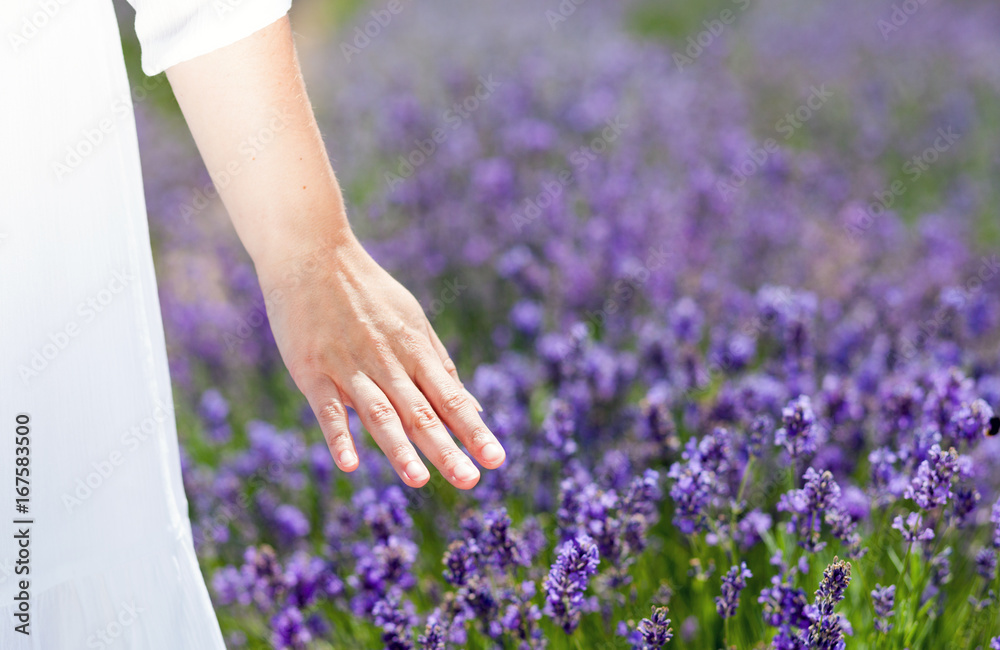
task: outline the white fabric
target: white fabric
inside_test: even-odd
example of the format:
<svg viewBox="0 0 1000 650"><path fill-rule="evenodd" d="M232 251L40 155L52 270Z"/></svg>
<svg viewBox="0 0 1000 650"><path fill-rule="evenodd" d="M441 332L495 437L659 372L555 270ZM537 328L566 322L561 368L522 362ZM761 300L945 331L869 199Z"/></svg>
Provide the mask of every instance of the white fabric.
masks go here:
<svg viewBox="0 0 1000 650"><path fill-rule="evenodd" d="M148 232L132 103L111 0L3 0L0 9L0 116L4 136L0 170L0 536L0 649L106 648L192 650L225 648L194 550L180 470L171 388ZM151 72L225 45L271 23L287 11L288 0L233 0L228 23L209 19L215 1L137 0L145 70ZM30 513L30 575L18 575L15 516L15 416L30 414ZM16 632L14 613L22 579L29 579L30 636ZM155 159L146 161L156 174Z"/></svg>

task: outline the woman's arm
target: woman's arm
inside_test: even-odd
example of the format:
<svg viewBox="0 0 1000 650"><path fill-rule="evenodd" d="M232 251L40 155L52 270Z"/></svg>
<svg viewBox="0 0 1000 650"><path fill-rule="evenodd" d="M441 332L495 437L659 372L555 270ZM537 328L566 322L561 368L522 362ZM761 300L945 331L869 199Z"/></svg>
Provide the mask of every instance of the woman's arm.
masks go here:
<svg viewBox="0 0 1000 650"><path fill-rule="evenodd" d="M344 405L352 407L406 484L418 488L430 477L413 446L414 442L452 484L465 489L475 486L480 474L442 425L442 419L480 463L489 468L501 466L506 454L478 415L478 406L461 384L454 366L416 299L366 254L350 230L337 180L330 165L301 76L287 17L229 46L170 67L166 73L200 151L243 244L254 261L277 345L289 372L315 412L338 467L351 472L358 463Z"/></svg>

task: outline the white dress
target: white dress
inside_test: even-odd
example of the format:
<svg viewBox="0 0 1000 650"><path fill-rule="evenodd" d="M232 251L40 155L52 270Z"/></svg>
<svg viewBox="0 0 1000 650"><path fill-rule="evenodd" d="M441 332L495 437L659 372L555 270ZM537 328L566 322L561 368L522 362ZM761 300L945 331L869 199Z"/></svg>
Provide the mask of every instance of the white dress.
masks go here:
<svg viewBox="0 0 1000 650"><path fill-rule="evenodd" d="M132 103L112 0L2 0L0 7L0 293L0 628L0 649L153 648L167 650L222 649L224 643L193 548L180 469L171 388L148 232ZM232 43L276 21L287 12L291 0L133 0L145 74L155 74L172 65ZM146 159L148 171L156 174L156 159Z"/></svg>

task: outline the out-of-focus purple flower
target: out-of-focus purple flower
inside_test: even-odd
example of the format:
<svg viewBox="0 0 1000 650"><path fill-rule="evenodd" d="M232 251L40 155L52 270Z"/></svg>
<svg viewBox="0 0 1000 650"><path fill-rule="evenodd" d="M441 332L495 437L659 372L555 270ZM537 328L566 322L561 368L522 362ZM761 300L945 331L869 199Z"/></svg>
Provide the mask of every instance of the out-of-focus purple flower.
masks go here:
<svg viewBox="0 0 1000 650"><path fill-rule="evenodd" d="M815 428L815 415L812 408L811 399L805 395L800 395L782 409L782 427L776 431L774 441L776 445L783 446L793 460L803 456L815 453L817 446L817 434Z"/></svg>
<svg viewBox="0 0 1000 650"><path fill-rule="evenodd" d="M875 589L870 592L876 617L875 620L875 627L879 632L886 633L892 629L892 624L887 620L894 616L894 608L896 585L891 585L885 588L876 582Z"/></svg>
<svg viewBox="0 0 1000 650"><path fill-rule="evenodd" d="M741 548L745 551L748 550L762 540L763 536L771 527L773 523L772 517L768 514L763 512L760 509L756 508L745 514L738 524L738 537Z"/></svg>
<svg viewBox="0 0 1000 650"><path fill-rule="evenodd" d="M522 300L515 304L510 311L510 317L511 323L516 330L527 336L532 337L536 336L539 332L543 324L544 314L543 308L539 303L529 300Z"/></svg>
<svg viewBox="0 0 1000 650"><path fill-rule="evenodd" d="M971 443L975 442L982 438L990 429L990 420L995 414L989 404L982 399L977 399L969 403L964 403L954 415L952 421L959 439Z"/></svg>
<svg viewBox="0 0 1000 650"><path fill-rule="evenodd" d="M711 501L715 487L715 475L709 471L702 471L700 465L675 463L667 475L674 481L670 489L670 495L675 505L674 522L683 533L690 534L707 529L706 523L707 509Z"/></svg>
<svg viewBox="0 0 1000 650"><path fill-rule="evenodd" d="M774 420L767 414L759 414L753 420L748 430L748 449L750 454L755 457L761 457L765 445L774 431Z"/></svg>
<svg viewBox="0 0 1000 650"><path fill-rule="evenodd" d="M424 633L418 637L418 647L422 650L445 650L447 646L447 632L439 609L435 609L428 617L426 624Z"/></svg>
<svg viewBox="0 0 1000 650"><path fill-rule="evenodd" d="M505 507L485 513L483 517L484 526L483 543L483 550L487 557L502 570L519 566L525 566L529 565L529 559L524 549L519 535L513 528Z"/></svg>
<svg viewBox="0 0 1000 650"><path fill-rule="evenodd" d="M673 632L670 626L671 620L667 617L669 611L667 607L652 607L651 618L644 618L638 623L637 630L641 636L643 650L658 650L673 638Z"/></svg>
<svg viewBox="0 0 1000 650"><path fill-rule="evenodd" d="M343 593L343 584L330 563L318 557L313 557L302 551L296 553L286 565L283 578L289 602L301 609L305 609L319 599L328 599Z"/></svg>
<svg viewBox="0 0 1000 650"><path fill-rule="evenodd" d="M543 584L546 594L545 613L568 634L572 633L579 623L584 599L583 594L587 588L590 579L596 572L600 560L597 546L588 535L580 535L565 542L559 547L558 556Z"/></svg>
<svg viewBox="0 0 1000 650"><path fill-rule="evenodd" d="M450 544L443 557L445 569L443 574L447 582L457 587L466 586L477 569L476 561L477 551L469 546L475 542L463 540L456 540Z"/></svg>
<svg viewBox="0 0 1000 650"><path fill-rule="evenodd" d="M994 524L995 527L993 535L993 547L996 549L1000 549L1000 497L992 508L990 521Z"/></svg>
<svg viewBox="0 0 1000 650"><path fill-rule="evenodd" d="M911 543L919 543L933 539L935 536L934 530L930 528L923 529L923 518L918 512L911 512L906 517L905 524L901 515L897 515L894 519L892 524L892 528L898 530L902 533L904 541Z"/></svg>
<svg viewBox="0 0 1000 650"><path fill-rule="evenodd" d="M575 438L576 430L576 422L573 408L568 402L560 398L554 398L550 404L550 409L542 425L542 432L549 447L556 455L558 460L565 461L577 451L577 443Z"/></svg>
<svg viewBox="0 0 1000 650"><path fill-rule="evenodd" d="M981 495L977 489L973 488L957 488L954 493L952 516L956 526L961 527L967 524L971 514L975 511L978 504L981 499Z"/></svg>
<svg viewBox="0 0 1000 650"><path fill-rule="evenodd" d="M301 538L308 534L311 528L308 520L301 510L294 506L289 504L282 504L275 509L273 514L276 530L280 537L288 542Z"/></svg>
<svg viewBox="0 0 1000 650"><path fill-rule="evenodd" d="M260 547L248 547L244 552L244 563L240 568L242 586L246 589L251 601L263 610L270 610L278 597L284 589L285 585L283 573L274 551L271 547L265 545ZM240 602L246 602L246 598L240 598Z"/></svg>
<svg viewBox="0 0 1000 650"><path fill-rule="evenodd" d="M921 462L911 483L904 493L904 498L912 498L922 509L929 510L938 506L945 505L953 495L951 487L959 471L959 456L953 447L947 451L942 451L939 445L935 444L930 448L927 458Z"/></svg>
<svg viewBox="0 0 1000 650"><path fill-rule="evenodd" d="M334 465L331 453L329 449L325 443L316 443L310 447L309 454L309 464L313 475L321 486L328 485L333 471Z"/></svg>
<svg viewBox="0 0 1000 650"><path fill-rule="evenodd" d="M764 621L774 627L779 628L779 636L791 642L798 637L798 630L803 629L809 626L810 620L806 615L806 609L808 605L807 596L802 589L794 587L791 576L782 574L771 577L771 587L767 587L762 590L757 602L762 605ZM785 647L798 647L787 644Z"/></svg>
<svg viewBox="0 0 1000 650"><path fill-rule="evenodd" d="M278 612L271 621L272 634L271 638L273 647L279 650L305 650L313 639L311 632L305 622L301 611L295 607L287 607Z"/></svg>
<svg viewBox="0 0 1000 650"><path fill-rule="evenodd" d="M992 638L990 642L990 650L1000 650L1000 636Z"/></svg>
<svg viewBox="0 0 1000 650"><path fill-rule="evenodd" d="M398 597L393 594L374 603L371 613L374 623L383 629L382 640L384 644L385 650L410 650L414 647L411 641L410 627L416 624L416 618L413 612L413 605L409 600L401 604Z"/></svg>
<svg viewBox="0 0 1000 650"><path fill-rule="evenodd" d="M983 548L975 555L975 564L977 573L988 583L993 581L996 577L997 573L997 552L989 548Z"/></svg>
<svg viewBox="0 0 1000 650"><path fill-rule="evenodd" d="M693 344L697 342L701 334L704 320L704 315L694 300L686 296L678 301L672 310L669 318L670 326L677 341L682 343Z"/></svg>
<svg viewBox="0 0 1000 650"><path fill-rule="evenodd" d="M214 388L210 388L203 392L198 409L199 414L210 427L215 427L225 424L229 413L229 404L218 389Z"/></svg>
<svg viewBox="0 0 1000 650"><path fill-rule="evenodd" d="M740 594L746 586L746 580L754 576L743 561L739 566L732 566L722 579L721 595L715 598L717 611L724 620L734 616L738 607Z"/></svg>

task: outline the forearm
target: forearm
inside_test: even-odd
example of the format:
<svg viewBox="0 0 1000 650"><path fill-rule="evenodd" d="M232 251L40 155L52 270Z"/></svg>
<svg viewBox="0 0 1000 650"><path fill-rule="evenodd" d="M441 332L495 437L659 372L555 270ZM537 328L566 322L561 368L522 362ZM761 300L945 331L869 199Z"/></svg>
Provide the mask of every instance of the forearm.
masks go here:
<svg viewBox="0 0 1000 650"><path fill-rule="evenodd" d="M308 99L297 60L287 15L259 32L226 47L168 68L167 75L188 125L239 236L258 269L276 266L280 261L320 248L334 248L353 238L344 209L342 198Z"/></svg>

